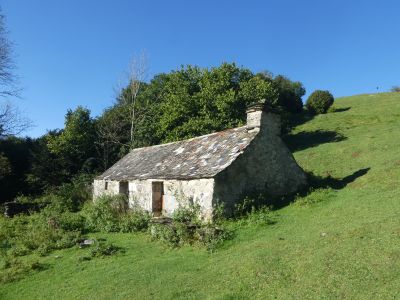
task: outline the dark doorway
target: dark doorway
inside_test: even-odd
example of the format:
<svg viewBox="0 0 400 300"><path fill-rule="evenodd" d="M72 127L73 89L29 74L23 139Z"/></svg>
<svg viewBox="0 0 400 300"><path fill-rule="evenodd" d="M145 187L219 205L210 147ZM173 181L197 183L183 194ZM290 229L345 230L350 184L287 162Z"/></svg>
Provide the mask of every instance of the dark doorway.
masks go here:
<svg viewBox="0 0 400 300"><path fill-rule="evenodd" d="M123 194L124 195L129 196L129 185L127 181L123 181L119 183L119 194Z"/></svg>
<svg viewBox="0 0 400 300"><path fill-rule="evenodd" d="M162 215L163 205L163 195L164 193L163 182L152 182L152 209L154 216L160 216Z"/></svg>

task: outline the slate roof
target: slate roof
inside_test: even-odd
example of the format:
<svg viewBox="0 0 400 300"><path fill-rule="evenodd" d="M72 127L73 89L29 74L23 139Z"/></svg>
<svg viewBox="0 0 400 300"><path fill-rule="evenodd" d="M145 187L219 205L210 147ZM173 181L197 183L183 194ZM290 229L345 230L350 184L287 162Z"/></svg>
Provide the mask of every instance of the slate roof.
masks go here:
<svg viewBox="0 0 400 300"><path fill-rule="evenodd" d="M148 147L134 149L96 179L118 180L149 179L188 179L209 178L214 176L223 170L228 166L239 156L255 137L258 131L253 130L249 131L246 126L243 126L190 139L176 142Z"/></svg>

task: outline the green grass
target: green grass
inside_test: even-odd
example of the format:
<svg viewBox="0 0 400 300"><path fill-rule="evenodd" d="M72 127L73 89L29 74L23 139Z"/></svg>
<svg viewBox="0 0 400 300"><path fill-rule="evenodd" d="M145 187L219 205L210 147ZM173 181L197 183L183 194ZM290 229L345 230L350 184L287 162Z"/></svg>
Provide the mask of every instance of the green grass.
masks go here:
<svg viewBox="0 0 400 300"><path fill-rule="evenodd" d="M342 189L317 190L295 203L275 212L276 224L265 226L248 226L237 229L235 238L227 242L216 252L211 254L202 249L186 247L179 249L169 249L159 243L151 242L145 234L106 234L98 235L123 248L125 252L114 256L83 261L78 259L89 251L75 248L54 252L48 257L40 258L31 256L49 267L39 272L33 272L23 279L0 286L0 299L277 299L313 299L336 298L361 299L389 299L400 298L400 190L399 186L400 170L400 93L386 94L362 95L338 99L335 104L338 112L318 116L295 129L289 141L298 162L305 169L321 176L331 175L338 178L344 178Z"/></svg>

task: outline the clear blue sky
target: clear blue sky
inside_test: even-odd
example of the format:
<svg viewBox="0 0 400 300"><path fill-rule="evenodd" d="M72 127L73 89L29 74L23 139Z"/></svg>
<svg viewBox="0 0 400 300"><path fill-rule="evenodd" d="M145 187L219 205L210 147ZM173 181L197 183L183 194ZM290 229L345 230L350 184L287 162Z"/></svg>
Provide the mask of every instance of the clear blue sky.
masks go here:
<svg viewBox="0 0 400 300"><path fill-rule="evenodd" d="M283 74L294 80L303 82L309 94L313 89L329 89L336 97L361 93L369 93L388 90L394 85L400 84L400 38L400 1L320 1L277 1L197 1L71 0L65 1L43 0L3 0L1 4L10 33L9 37L15 43L16 61L21 85L24 89L21 100L17 100L19 106L36 125L25 134L35 137L44 134L47 129L62 128L67 109L82 105L90 108L94 116L113 103L115 95L114 89L122 77L133 54L145 50L148 54L150 79L154 74L171 71L183 64L193 64L206 67L216 66L225 61L236 63L256 71L268 70L276 74Z"/></svg>

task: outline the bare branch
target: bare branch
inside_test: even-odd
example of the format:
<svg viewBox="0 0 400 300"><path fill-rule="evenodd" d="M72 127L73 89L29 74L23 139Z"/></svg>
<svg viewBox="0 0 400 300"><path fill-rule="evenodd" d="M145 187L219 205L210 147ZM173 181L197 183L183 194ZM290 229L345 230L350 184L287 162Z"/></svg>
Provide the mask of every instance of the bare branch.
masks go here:
<svg viewBox="0 0 400 300"><path fill-rule="evenodd" d="M17 78L14 72L15 70L15 66L13 58L12 43L7 39L8 32L5 25L5 16L1 14L1 8L0 11L0 97L19 96L20 90L17 86Z"/></svg>
<svg viewBox="0 0 400 300"><path fill-rule="evenodd" d="M22 116L21 112L14 106L8 102L0 104L0 137L4 137L12 135L18 135L32 126L32 124L30 120Z"/></svg>
<svg viewBox="0 0 400 300"><path fill-rule="evenodd" d="M130 139L131 145L133 145L134 135L135 111L136 99L141 87L141 85L144 81L148 71L147 62L147 55L143 50L138 56L134 55L131 61L127 76L128 80L128 87L126 95L128 99L124 99L126 104L129 104L131 107L131 122Z"/></svg>

